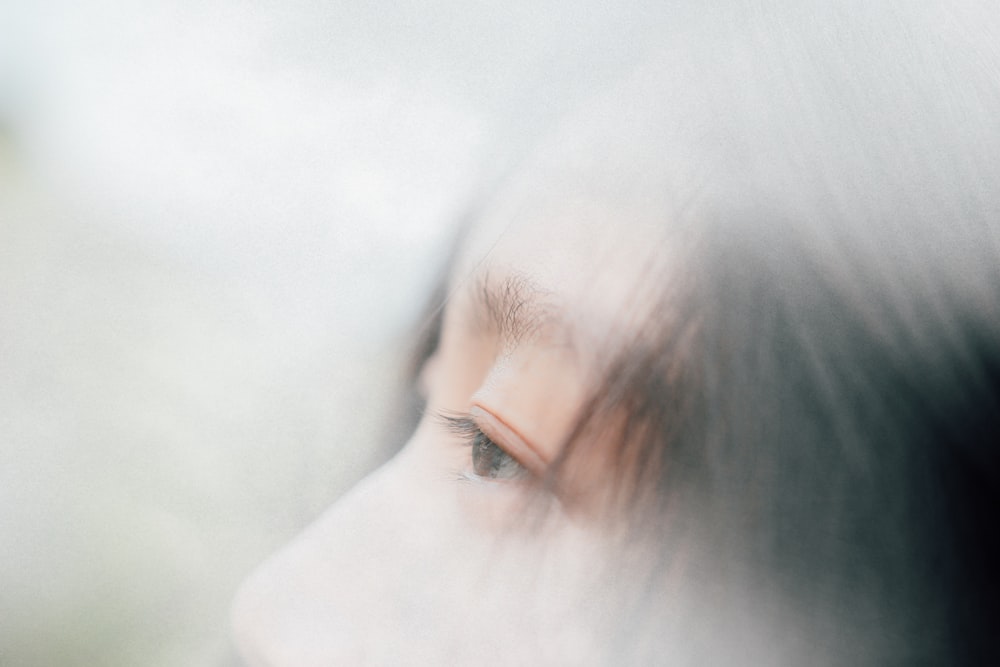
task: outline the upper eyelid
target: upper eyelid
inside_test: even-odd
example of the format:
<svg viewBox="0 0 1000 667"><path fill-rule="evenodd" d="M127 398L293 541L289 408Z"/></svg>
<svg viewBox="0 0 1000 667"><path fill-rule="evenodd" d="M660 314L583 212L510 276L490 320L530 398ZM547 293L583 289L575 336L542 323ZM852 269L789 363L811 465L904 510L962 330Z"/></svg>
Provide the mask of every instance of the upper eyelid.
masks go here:
<svg viewBox="0 0 1000 667"><path fill-rule="evenodd" d="M496 446L503 450L520 463L520 458L509 451L507 447L485 430L471 413L455 413L448 411L440 410L434 414L450 432L470 438L481 435L485 437Z"/></svg>
<svg viewBox="0 0 1000 667"><path fill-rule="evenodd" d="M541 476L545 473L548 463L540 454L537 449L527 442L523 437L496 415L478 405L473 405L469 410L468 415L481 431L493 442L518 462L527 470L533 474Z"/></svg>
<svg viewBox="0 0 1000 667"><path fill-rule="evenodd" d="M460 435L472 437L482 432L478 425L470 414L440 410L433 413L437 420L450 432Z"/></svg>

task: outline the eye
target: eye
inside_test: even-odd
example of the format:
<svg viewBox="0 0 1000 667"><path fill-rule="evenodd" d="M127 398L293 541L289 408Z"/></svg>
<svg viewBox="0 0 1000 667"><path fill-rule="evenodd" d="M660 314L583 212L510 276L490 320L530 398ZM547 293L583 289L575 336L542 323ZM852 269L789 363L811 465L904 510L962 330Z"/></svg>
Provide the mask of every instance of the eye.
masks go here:
<svg viewBox="0 0 1000 667"><path fill-rule="evenodd" d="M469 415L458 415L438 414L448 430L461 436L471 448L472 471L478 477L487 479L514 480L524 477L528 472L515 458L483 432L476 422Z"/></svg>
<svg viewBox="0 0 1000 667"><path fill-rule="evenodd" d="M495 443L485 434L477 428L478 433L474 437L472 441L472 460L474 473L481 477L493 479L516 479L523 475L525 470L513 457Z"/></svg>

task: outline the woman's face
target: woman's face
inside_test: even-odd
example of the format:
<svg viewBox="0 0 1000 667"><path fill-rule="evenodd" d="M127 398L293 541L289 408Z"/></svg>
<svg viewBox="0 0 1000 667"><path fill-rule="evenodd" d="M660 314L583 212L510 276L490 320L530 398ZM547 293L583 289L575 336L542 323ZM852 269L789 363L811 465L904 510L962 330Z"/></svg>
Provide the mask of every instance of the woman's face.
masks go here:
<svg viewBox="0 0 1000 667"><path fill-rule="evenodd" d="M626 334L642 310L634 288L645 263L648 234L627 235L602 223L594 207L583 204L540 209L546 224L528 218L508 227L503 210L475 229L454 268L440 345L420 377L428 408L414 434L395 458L357 485L301 535L259 568L242 587L234 607L235 638L250 665L417 664L576 664L601 661L613 594L625 586L610 569L614 533L602 510L607 488L605 457L614 455L614 442L601 443L566 468L565 483L547 490L538 489L599 378L601 350Z"/></svg>

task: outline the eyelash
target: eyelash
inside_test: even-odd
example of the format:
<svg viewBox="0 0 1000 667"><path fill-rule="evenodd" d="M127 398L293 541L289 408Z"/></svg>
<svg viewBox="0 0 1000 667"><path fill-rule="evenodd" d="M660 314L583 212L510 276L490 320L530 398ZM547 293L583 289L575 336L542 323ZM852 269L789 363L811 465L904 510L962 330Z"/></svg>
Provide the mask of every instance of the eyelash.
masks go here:
<svg viewBox="0 0 1000 667"><path fill-rule="evenodd" d="M464 414L453 414L438 412L436 416L449 432L461 437L471 449L472 466L474 478L497 480L516 480L524 477L528 472L515 458L483 432L471 416Z"/></svg>

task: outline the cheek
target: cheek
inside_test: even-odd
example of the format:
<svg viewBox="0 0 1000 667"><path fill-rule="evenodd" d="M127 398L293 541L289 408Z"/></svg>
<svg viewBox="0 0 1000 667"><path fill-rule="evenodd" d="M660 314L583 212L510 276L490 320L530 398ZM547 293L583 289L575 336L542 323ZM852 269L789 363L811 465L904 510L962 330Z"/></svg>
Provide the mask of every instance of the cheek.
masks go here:
<svg viewBox="0 0 1000 667"><path fill-rule="evenodd" d="M595 656L592 612L598 610L592 588L595 555L592 538L555 518L539 533L509 532L510 516L504 513L519 504L514 490L455 482L436 456L435 443L423 427L397 458L357 486L303 534L262 566L242 587L233 608L235 637L250 665L409 664L545 664L577 654L574 664L584 664Z"/></svg>

